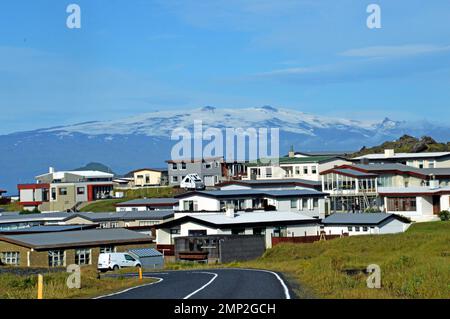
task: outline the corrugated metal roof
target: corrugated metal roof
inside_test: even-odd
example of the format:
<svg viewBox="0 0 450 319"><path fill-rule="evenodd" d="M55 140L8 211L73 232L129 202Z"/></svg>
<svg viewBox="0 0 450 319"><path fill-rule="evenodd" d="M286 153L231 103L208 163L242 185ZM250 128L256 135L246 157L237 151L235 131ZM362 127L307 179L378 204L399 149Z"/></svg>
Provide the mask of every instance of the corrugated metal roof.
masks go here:
<svg viewBox="0 0 450 319"><path fill-rule="evenodd" d="M120 228L114 228L110 229L95 229L76 231L31 234L11 235L0 236L0 240L11 241L17 243L22 243L28 247L32 247L37 249L42 248L54 248L68 246L73 247L79 245L88 245L94 243L99 245L117 242L144 242L147 240L151 241L150 237L141 233L126 229Z"/></svg>
<svg viewBox="0 0 450 319"><path fill-rule="evenodd" d="M364 177L368 176L370 177L374 177L378 176L377 174L369 173L362 172L354 169L348 168L336 168L332 170L338 173L339 173L351 175L359 177L359 176Z"/></svg>
<svg viewBox="0 0 450 319"><path fill-rule="evenodd" d="M11 230L2 231L0 232L4 234L20 232L21 233L33 233L54 232L69 231L78 230L82 230L85 226L85 228L89 229L96 226L95 224L91 225L43 225L17 229Z"/></svg>
<svg viewBox="0 0 450 319"><path fill-rule="evenodd" d="M255 195L272 197L309 196L325 196L328 194L310 189L295 189L273 190L251 189L240 189L238 190L225 190L203 191L199 191L191 192L179 195L176 197L181 198L196 195L202 195L215 197L220 198L220 197L243 196L253 196Z"/></svg>
<svg viewBox="0 0 450 319"><path fill-rule="evenodd" d="M322 220L323 224L357 224L366 225L371 224L376 225L389 218L394 218L398 217L394 214L380 213L336 213L329 216Z"/></svg>
<svg viewBox="0 0 450 319"><path fill-rule="evenodd" d="M156 257L163 256L163 254L157 250L152 248L143 248L139 249L133 249L127 250L131 253L135 255L140 258L145 257Z"/></svg>

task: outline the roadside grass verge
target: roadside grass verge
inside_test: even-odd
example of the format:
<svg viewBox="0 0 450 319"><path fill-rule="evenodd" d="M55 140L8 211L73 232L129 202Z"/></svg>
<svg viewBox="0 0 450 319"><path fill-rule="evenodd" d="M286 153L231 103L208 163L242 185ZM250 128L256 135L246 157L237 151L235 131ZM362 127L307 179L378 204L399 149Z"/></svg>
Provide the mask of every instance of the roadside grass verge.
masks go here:
<svg viewBox="0 0 450 319"><path fill-rule="evenodd" d="M69 289L66 284L66 280L70 274L65 272L53 273L43 273L44 277L44 282L43 299L68 299L73 298L77 299L90 298L115 292L135 286L153 282L155 279L145 278L141 281L137 278L132 278L123 276L111 277L102 276L101 279L97 279L97 270L93 267L81 267L81 289ZM0 299L37 299L37 275L20 275L9 273L2 273L0 276Z"/></svg>
<svg viewBox="0 0 450 319"><path fill-rule="evenodd" d="M222 265L208 265L208 267L237 267L267 269L282 273L292 281L296 295L301 298L307 298L312 295L321 298L450 298L450 222L432 222L413 224L407 232L399 234L354 236L307 244L280 244L269 250L260 258L252 261ZM364 269L370 264L378 264L381 268L381 289L368 289L366 283L367 275L361 272L349 276L345 270L350 269ZM184 269L205 268L205 266L188 263L167 264L167 269Z"/></svg>
<svg viewBox="0 0 450 319"><path fill-rule="evenodd" d="M11 203L4 205L0 205L0 208L7 212L15 212L19 211L19 212L23 210L23 206L21 205L17 202L11 202Z"/></svg>

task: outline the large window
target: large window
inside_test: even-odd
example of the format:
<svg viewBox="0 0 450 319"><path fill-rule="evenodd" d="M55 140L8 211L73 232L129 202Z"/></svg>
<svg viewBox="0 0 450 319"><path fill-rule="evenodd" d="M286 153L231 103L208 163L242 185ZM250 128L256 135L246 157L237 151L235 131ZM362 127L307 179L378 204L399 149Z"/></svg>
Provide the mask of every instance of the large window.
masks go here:
<svg viewBox="0 0 450 319"><path fill-rule="evenodd" d="M1 255L0 259L3 264L14 265L19 265L20 263L20 252L2 252Z"/></svg>
<svg viewBox="0 0 450 319"><path fill-rule="evenodd" d="M173 170L177 170L177 163L172 163L172 168Z"/></svg>
<svg viewBox="0 0 450 319"><path fill-rule="evenodd" d="M395 197L393 198L388 198L387 201L387 210L390 211L416 211L416 197Z"/></svg>
<svg viewBox="0 0 450 319"><path fill-rule="evenodd" d="M58 191L59 195L67 195L67 188L65 187L61 187L57 189L59 190Z"/></svg>
<svg viewBox="0 0 450 319"><path fill-rule="evenodd" d="M89 249L76 249L75 252L75 263L79 265L87 265L91 263L91 250Z"/></svg>
<svg viewBox="0 0 450 319"><path fill-rule="evenodd" d="M64 250L49 250L48 253L48 263L49 267L53 267L64 266L65 264L65 255Z"/></svg>
<svg viewBox="0 0 450 319"><path fill-rule="evenodd" d="M187 163L183 162L181 164L181 169L184 170L186 169L186 164Z"/></svg>
<svg viewBox="0 0 450 319"><path fill-rule="evenodd" d="M290 202L290 208L297 208L297 200L295 199L291 199Z"/></svg>
<svg viewBox="0 0 450 319"><path fill-rule="evenodd" d="M85 187L77 187L77 195L84 195L85 193Z"/></svg>
<svg viewBox="0 0 450 319"><path fill-rule="evenodd" d="M197 201L188 200L184 200L186 201L183 201L183 210L186 211L196 211L198 210L198 206Z"/></svg>
<svg viewBox="0 0 450 319"><path fill-rule="evenodd" d="M99 252L102 253L112 253L116 252L116 250L115 246L102 246L101 248L100 246Z"/></svg>

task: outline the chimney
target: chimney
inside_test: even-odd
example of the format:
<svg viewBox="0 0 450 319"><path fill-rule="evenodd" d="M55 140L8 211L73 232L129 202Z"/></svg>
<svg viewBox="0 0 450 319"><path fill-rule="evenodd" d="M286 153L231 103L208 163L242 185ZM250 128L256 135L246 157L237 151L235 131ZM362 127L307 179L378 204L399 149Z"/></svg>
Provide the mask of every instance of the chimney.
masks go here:
<svg viewBox="0 0 450 319"><path fill-rule="evenodd" d="M396 154L395 153L394 149L385 149L384 152L384 154L386 158L391 157L392 157Z"/></svg>
<svg viewBox="0 0 450 319"><path fill-rule="evenodd" d="M49 167L49 173L54 173L55 171L54 167Z"/></svg>
<svg viewBox="0 0 450 319"><path fill-rule="evenodd" d="M226 207L226 210L225 214L227 217L234 218L235 216L235 212L234 205L230 204L229 203Z"/></svg>
<svg viewBox="0 0 450 319"><path fill-rule="evenodd" d="M295 157L295 154L293 145L291 145L290 150L288 154L288 157L291 158Z"/></svg>

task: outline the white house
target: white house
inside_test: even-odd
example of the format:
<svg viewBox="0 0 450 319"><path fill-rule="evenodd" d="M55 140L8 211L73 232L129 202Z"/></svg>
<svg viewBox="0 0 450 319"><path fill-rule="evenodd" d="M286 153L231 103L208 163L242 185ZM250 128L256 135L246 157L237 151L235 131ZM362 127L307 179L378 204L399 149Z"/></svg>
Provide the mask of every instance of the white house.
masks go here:
<svg viewBox="0 0 450 319"><path fill-rule="evenodd" d="M199 212L204 211L224 211L228 204L234 205L236 211L272 210L298 212L313 217L322 218L326 215L328 207L326 198L327 194L311 189L292 189L274 190L252 189L240 189L238 190L195 191L174 196L179 200L179 211Z"/></svg>
<svg viewBox="0 0 450 319"><path fill-rule="evenodd" d="M215 235L224 234L233 235L264 235L266 240L266 249L272 246L272 236L278 237L295 236L316 235L320 227L320 220L299 213L289 212L265 212L235 213L232 209L224 213L208 213L189 215L156 225L156 240L158 245L170 245L174 243L174 238L186 236Z"/></svg>
<svg viewBox="0 0 450 319"><path fill-rule="evenodd" d="M296 178L284 178L280 179L271 179L249 180L239 180L227 181L217 185L222 190L229 190L252 189L271 189L275 190L288 189L310 189L321 190L322 183L318 181L307 180Z"/></svg>
<svg viewBox="0 0 450 319"><path fill-rule="evenodd" d="M400 233L406 231L409 227L411 223L407 218L395 214L377 213L335 213L322 220L323 228L326 234L336 235L340 235L347 232L350 236L357 235L386 234L395 233Z"/></svg>

